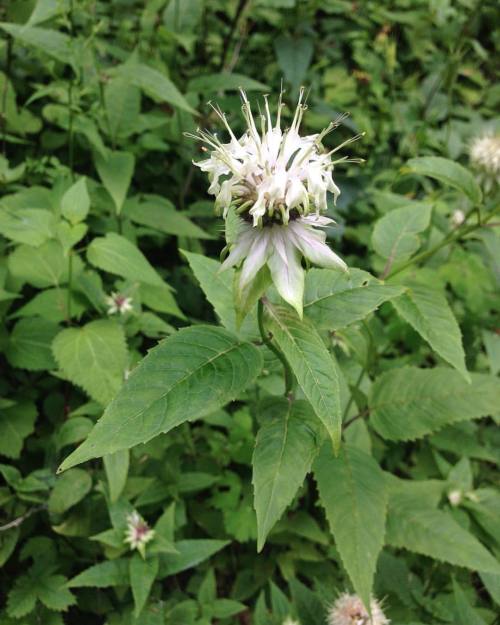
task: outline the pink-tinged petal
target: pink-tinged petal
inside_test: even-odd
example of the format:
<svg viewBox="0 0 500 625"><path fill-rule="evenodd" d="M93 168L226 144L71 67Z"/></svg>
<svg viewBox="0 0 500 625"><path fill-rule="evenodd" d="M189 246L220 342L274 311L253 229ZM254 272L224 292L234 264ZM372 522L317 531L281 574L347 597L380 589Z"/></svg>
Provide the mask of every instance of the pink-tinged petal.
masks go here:
<svg viewBox="0 0 500 625"><path fill-rule="evenodd" d="M270 270L272 279L281 297L293 307L302 319L302 314L304 286L304 271L301 265L301 255L289 237L286 226L276 226L272 228L272 251L267 264Z"/></svg>
<svg viewBox="0 0 500 625"><path fill-rule="evenodd" d="M240 263L247 255L254 241L256 233L251 229L240 233L230 253L220 267L219 271L223 271Z"/></svg>
<svg viewBox="0 0 500 625"><path fill-rule="evenodd" d="M254 228L254 239L250 249L242 267L239 282L240 290L246 287L256 275L266 262L270 252L269 243L270 234L268 228L260 229Z"/></svg>
<svg viewBox="0 0 500 625"><path fill-rule="evenodd" d="M312 228L295 221L292 225L291 229L297 246L305 257L312 263L321 267L337 269L341 269L347 272L347 266L343 260L336 254L335 254L325 242L325 233L316 231Z"/></svg>

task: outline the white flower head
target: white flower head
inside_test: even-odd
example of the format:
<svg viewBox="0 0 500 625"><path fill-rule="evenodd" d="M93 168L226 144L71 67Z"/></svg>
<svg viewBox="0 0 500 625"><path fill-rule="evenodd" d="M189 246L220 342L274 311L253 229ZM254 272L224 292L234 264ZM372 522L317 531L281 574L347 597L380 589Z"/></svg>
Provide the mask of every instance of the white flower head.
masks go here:
<svg viewBox="0 0 500 625"><path fill-rule="evenodd" d="M456 227L462 225L465 220L465 213L460 209L455 209L451 215L451 220L452 224Z"/></svg>
<svg viewBox="0 0 500 625"><path fill-rule="evenodd" d="M487 192L495 185L500 184L500 135L496 135L489 133L475 138L471 143L469 152L471 163L479 172L481 182L484 186Z"/></svg>
<svg viewBox="0 0 500 625"><path fill-rule="evenodd" d="M238 287L240 294L249 287L259 271L266 266L280 295L301 314L304 283L303 258L324 267L347 269L345 263L327 246L325 233L321 229L334 221L321 215L327 210L327 194L331 193L335 202L340 192L332 176L335 163L342 161L360 161L346 157L334 161L331 156L342 147L358 138L353 137L328 152L322 147L322 139L342 122L344 116L339 117L320 133L301 137L299 127L306 108L302 88L292 122L286 130L281 130L282 93L279 98L276 118L273 124L267 97L264 101L264 112L259 115L259 131L246 94L242 91L242 111L248 128L239 140L229 126L226 117L218 107L213 107L229 134L230 141L222 144L217 135L198 129L196 136L188 134L212 148L208 159L195 163L202 171L207 172L211 183L208 191L215 196L216 207L226 219L230 208L234 209L241 219L241 227L227 259L223 264L222 269L242 264Z"/></svg>
<svg viewBox="0 0 500 625"><path fill-rule="evenodd" d="M142 556L145 557L145 550L147 543L151 541L154 538L155 532L139 514L136 510L127 516L127 527L124 542L129 544L131 549L137 549Z"/></svg>
<svg viewBox="0 0 500 625"><path fill-rule="evenodd" d="M118 313L123 315L132 310L133 308L133 302L132 298L116 292L112 292L109 296L106 297L106 304L108 308L107 313L111 315Z"/></svg>
<svg viewBox="0 0 500 625"><path fill-rule="evenodd" d="M463 497L462 491L458 489L453 489L455 490L451 490L448 494L448 499L450 503L453 507L455 507L459 506L462 501Z"/></svg>
<svg viewBox="0 0 500 625"><path fill-rule="evenodd" d="M390 622L383 613L380 603L376 599L372 598L370 603L371 617L358 595L343 593L337 599L329 610L327 620L328 625L388 625Z"/></svg>

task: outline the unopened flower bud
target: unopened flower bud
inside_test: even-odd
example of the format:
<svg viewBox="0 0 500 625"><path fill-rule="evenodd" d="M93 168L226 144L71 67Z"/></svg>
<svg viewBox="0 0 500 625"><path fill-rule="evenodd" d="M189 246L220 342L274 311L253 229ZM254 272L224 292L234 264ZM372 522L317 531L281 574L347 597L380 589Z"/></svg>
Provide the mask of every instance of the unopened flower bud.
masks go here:
<svg viewBox="0 0 500 625"><path fill-rule="evenodd" d="M141 517L136 510L127 516L127 528L124 542L129 544L131 549L137 549L142 556L145 557L145 552L146 544L152 540L155 534L154 530L150 528L146 521Z"/></svg>

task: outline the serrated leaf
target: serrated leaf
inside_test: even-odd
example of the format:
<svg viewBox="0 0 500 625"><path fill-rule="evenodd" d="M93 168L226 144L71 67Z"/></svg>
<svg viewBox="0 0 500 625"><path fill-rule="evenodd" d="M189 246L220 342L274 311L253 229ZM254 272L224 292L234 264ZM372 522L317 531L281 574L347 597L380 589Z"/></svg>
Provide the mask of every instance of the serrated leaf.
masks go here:
<svg viewBox="0 0 500 625"><path fill-rule="evenodd" d="M463 166L456 162L445 158L433 156L411 158L404 166L404 172L431 177L464 193L472 202L476 204L480 202L482 198L482 192L473 174Z"/></svg>
<svg viewBox="0 0 500 625"><path fill-rule="evenodd" d="M31 612L35 607L37 599L37 595L31 577L28 575L23 575L17 578L13 587L8 594L7 605L7 612L10 617L15 618L21 618Z"/></svg>
<svg viewBox="0 0 500 625"><path fill-rule="evenodd" d="M74 44L71 37L63 33L56 30L42 28L34 26L21 25L2 22L0 26L3 30L19 41L23 43L47 54L63 64L69 64L74 65Z"/></svg>
<svg viewBox="0 0 500 625"><path fill-rule="evenodd" d="M466 380L470 382L470 376L466 368L460 328L450 307L443 293L433 288L424 285L412 284L403 295L392 300L392 303L399 315L405 319L440 356L459 371Z"/></svg>
<svg viewBox="0 0 500 625"><path fill-rule="evenodd" d="M85 177L82 177L66 191L61 200L61 213L73 225L77 224L85 219L88 213L90 206L90 200L87 189L86 181Z"/></svg>
<svg viewBox="0 0 500 625"><path fill-rule="evenodd" d="M160 568L158 578L161 579L168 576L173 575L196 566L206 560L229 544L229 541L208 539L188 539L175 542L175 547L178 553L176 554L165 554L160 556Z"/></svg>
<svg viewBox="0 0 500 625"><path fill-rule="evenodd" d="M8 341L5 354L11 366L26 369L30 371L39 371L51 369L55 367L55 362L52 355L51 346L53 340L60 330L59 326L55 323L39 317L32 317L19 320L14 327Z"/></svg>
<svg viewBox="0 0 500 625"><path fill-rule="evenodd" d="M104 237L95 238L90 244L87 251L87 257L89 262L96 267L110 273L118 275L129 280L142 282L153 286L164 287L165 283L136 245L124 237L115 233L109 233Z"/></svg>
<svg viewBox="0 0 500 625"><path fill-rule="evenodd" d="M38 246L42 244L52 237L54 232L55 219L53 214L49 210L28 208L16 209L0 206L0 234L13 241L26 244L32 246Z"/></svg>
<svg viewBox="0 0 500 625"><path fill-rule="evenodd" d="M158 557L151 557L145 560L136 553L129 561L129 567L130 583L135 606L134 612L136 617L140 614L147 600L158 571L159 565Z"/></svg>
<svg viewBox="0 0 500 625"><path fill-rule="evenodd" d="M24 244L17 247L8 259L8 267L13 276L38 288L43 288L53 286L58 286L67 282L68 278L68 259L65 255L61 243L55 240L50 240L35 248ZM74 257L73 268L73 276L81 270L81 261L78 257Z"/></svg>
<svg viewBox="0 0 500 625"><path fill-rule="evenodd" d="M76 598L66 586L67 579L61 575L51 575L47 577L41 575L37 589L38 598L45 606L51 610L60 611L66 611L69 606L76 604Z"/></svg>
<svg viewBox="0 0 500 625"><path fill-rule="evenodd" d="M70 508L75 505L85 497L92 487L92 480L90 475L81 469L75 468L56 478L55 484L48 501L48 508L50 513L55 515L63 513Z"/></svg>
<svg viewBox="0 0 500 625"><path fill-rule="evenodd" d="M426 506L417 498L408 497L403 494L390 494L387 519L386 542L393 547L401 548L445 562L472 570L496 574L500 574L500 565L495 559L475 537L455 521L449 513Z"/></svg>
<svg viewBox="0 0 500 625"><path fill-rule="evenodd" d="M350 269L347 273L331 270L313 268L306 273L304 300L304 315L311 320L318 329L338 330L364 318L371 312L375 310L384 302L400 296L404 291L404 287L383 284L368 273L358 269Z"/></svg>
<svg viewBox="0 0 500 625"><path fill-rule="evenodd" d="M129 583L129 558L120 558L99 563L86 569L68 581L67 587L72 588L84 587L103 588L125 585Z"/></svg>
<svg viewBox="0 0 500 625"><path fill-rule="evenodd" d="M113 503L117 501L121 494L125 486L127 480L129 465L129 450L121 450L111 454L105 455L103 459L106 476L108 481L110 500Z"/></svg>
<svg viewBox="0 0 500 625"><path fill-rule="evenodd" d="M260 413L263 423L257 435L252 462L253 469L254 505L257 517L258 539L257 550L261 551L267 536L286 508L290 504L310 469L317 450L320 437L317 430L317 421L310 404L304 401L291 402L284 398L277 398Z"/></svg>
<svg viewBox="0 0 500 625"><path fill-rule="evenodd" d="M173 204L168 199L153 195L149 195L142 201L131 201L126 207L126 215L133 221L171 235L202 239L212 239L213 237L204 231L187 217L183 212L176 210Z"/></svg>
<svg viewBox="0 0 500 625"><path fill-rule="evenodd" d="M132 372L115 399L108 407L85 442L62 463L61 471L89 459L144 443L160 433L167 432L184 421L209 414L238 396L259 374L262 364L261 354L253 345L239 341L236 337L221 328L205 326L193 326L181 330L166 339L151 351Z"/></svg>
<svg viewBox="0 0 500 625"><path fill-rule="evenodd" d="M79 318L85 309L81 299L72 291L70 295L67 288L54 288L38 292L30 301L14 312L13 317L30 317L39 316L49 321L58 323L68 319L68 301L69 299L71 317L75 317Z"/></svg>
<svg viewBox="0 0 500 625"><path fill-rule="evenodd" d="M197 113L189 104L174 84L161 72L145 64L132 61L121 66L118 70L118 76L143 90L145 94L160 102L167 102L181 109L193 114Z"/></svg>
<svg viewBox="0 0 500 625"><path fill-rule="evenodd" d="M406 260L416 252L420 246L420 239L417 235L429 226L431 214L431 204L417 203L395 209L380 218L375 224L372 235L372 244L376 252L391 264Z"/></svg>
<svg viewBox="0 0 500 625"><path fill-rule="evenodd" d="M37 415L37 410L35 404L29 401L23 401L10 407L4 407L0 409L0 454L14 459L19 458L26 437L34 431L34 425Z"/></svg>
<svg viewBox="0 0 500 625"><path fill-rule="evenodd" d="M127 361L127 351L123 327L111 320L99 320L90 322L79 328L68 328L60 332L52 343L52 349L57 363L67 377L75 384L82 387L92 398L106 406L121 386Z"/></svg>
<svg viewBox="0 0 500 625"><path fill-rule="evenodd" d="M370 414L370 423L381 436L389 440L411 440L436 431L446 425L461 421L483 417L497 411L500 403L500 380L492 376L476 373L471 373L471 384L466 384L460 374L452 369L441 367L430 369L420 369L416 367L403 367L386 372L376 379L371 389L369 400Z"/></svg>
<svg viewBox="0 0 500 625"><path fill-rule="evenodd" d="M0 533L0 567L2 567L8 560L14 551L19 537L20 531L20 527L12 527L11 529L5 530Z"/></svg>
<svg viewBox="0 0 500 625"><path fill-rule="evenodd" d="M133 176L135 164L135 158L133 154L129 152L109 150L106 155L96 154L94 159L97 171L106 189L115 203L116 214L120 214Z"/></svg>
<svg viewBox="0 0 500 625"><path fill-rule="evenodd" d="M285 356L304 394L331 437L334 449L338 450L340 446L341 425L342 419L340 396L339 376L336 363L332 355L328 351L314 326L306 319L302 320L292 311L283 307L266 303L264 317L265 329L271 333L274 341Z"/></svg>
<svg viewBox="0 0 500 625"><path fill-rule="evenodd" d="M378 556L383 546L387 505L387 495L384 475L378 464L373 458L356 447L344 444L338 457L334 457L329 446L324 446L314 465L314 472L318 485L320 499L325 510L336 545L355 590L365 605L369 605Z"/></svg>
<svg viewBox="0 0 500 625"><path fill-rule="evenodd" d="M193 272L208 300L212 305L217 315L225 327L236 334L246 337L258 336L256 314L251 314L246 317L240 328L238 328L236 311L233 294L233 288L234 270L220 271L221 264L213 259L194 253L183 250L182 254L186 257Z"/></svg>

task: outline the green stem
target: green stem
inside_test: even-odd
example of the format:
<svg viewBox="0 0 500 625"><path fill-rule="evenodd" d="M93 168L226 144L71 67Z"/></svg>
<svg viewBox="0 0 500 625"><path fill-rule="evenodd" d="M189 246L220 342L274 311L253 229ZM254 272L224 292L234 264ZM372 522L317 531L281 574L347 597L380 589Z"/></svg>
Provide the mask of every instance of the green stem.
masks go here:
<svg viewBox="0 0 500 625"><path fill-rule="evenodd" d="M285 357L279 349L272 343L272 335L264 329L263 310L264 304L262 299L258 299L258 325L260 334L263 342L280 361L283 365L285 377L285 396L289 396L293 392L294 382L294 377L291 369Z"/></svg>
<svg viewBox="0 0 500 625"><path fill-rule="evenodd" d="M461 239L468 234L479 229L488 223L492 217L500 211L500 206L488 214L487 218L475 224L460 227L457 231L451 233L439 243L429 250L422 252L418 254L389 273L386 279L390 279L402 271L415 264L428 259L433 256L436 252L450 244ZM478 209L474 208L475 212Z"/></svg>

